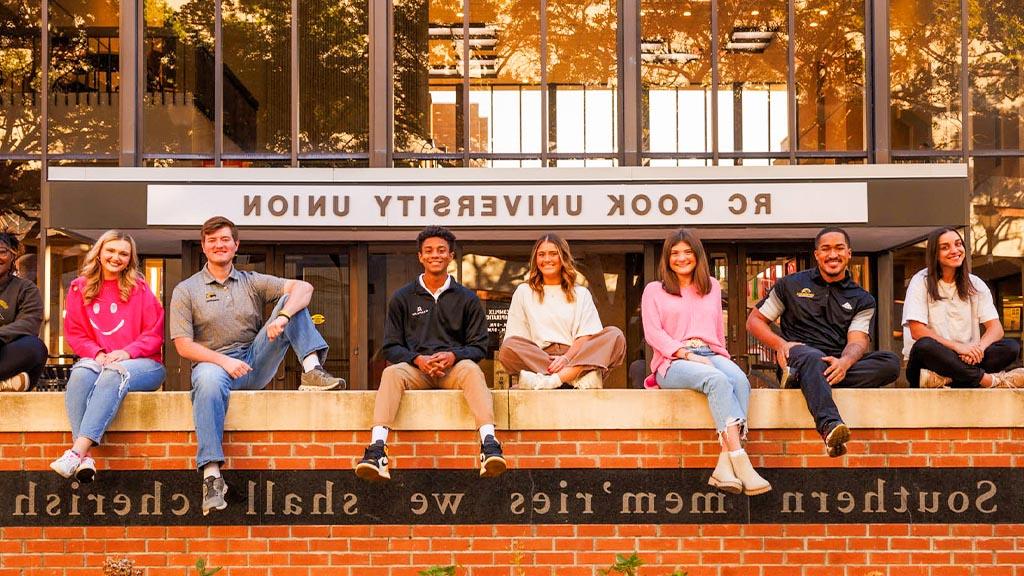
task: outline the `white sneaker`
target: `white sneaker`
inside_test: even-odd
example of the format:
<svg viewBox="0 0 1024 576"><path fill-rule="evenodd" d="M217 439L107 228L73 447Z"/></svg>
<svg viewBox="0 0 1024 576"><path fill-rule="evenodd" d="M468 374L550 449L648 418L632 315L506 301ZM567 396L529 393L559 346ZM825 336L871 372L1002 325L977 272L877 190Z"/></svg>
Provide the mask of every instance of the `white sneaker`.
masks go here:
<svg viewBox="0 0 1024 576"><path fill-rule="evenodd" d="M993 381L991 388L1024 388L1024 368L1018 368L1013 370L991 374Z"/></svg>
<svg viewBox="0 0 1024 576"><path fill-rule="evenodd" d="M83 484L90 483L95 479L96 473L96 467L95 460L91 457L87 456L81 459L81 462L74 473L76 480Z"/></svg>
<svg viewBox="0 0 1024 576"><path fill-rule="evenodd" d="M23 392L28 390L30 380L28 374L24 372L21 372L9 378L0 380L0 392Z"/></svg>
<svg viewBox="0 0 1024 576"><path fill-rule="evenodd" d="M549 374L545 375L525 370L520 370L519 379L515 389L536 390L555 389L561 386L561 382L556 374Z"/></svg>
<svg viewBox="0 0 1024 576"><path fill-rule="evenodd" d="M82 461L81 457L70 449L67 449L61 457L51 462L50 467L61 476L65 478L71 478L76 472Z"/></svg>
<svg viewBox="0 0 1024 576"><path fill-rule="evenodd" d="M942 376L930 370L921 368L920 372L919 381L919 388L943 388L948 386L952 381L952 379L948 377Z"/></svg>
<svg viewBox="0 0 1024 576"><path fill-rule="evenodd" d="M599 389L603 388L603 378L598 370L590 370L573 380L571 383L574 387L581 390L592 389Z"/></svg>

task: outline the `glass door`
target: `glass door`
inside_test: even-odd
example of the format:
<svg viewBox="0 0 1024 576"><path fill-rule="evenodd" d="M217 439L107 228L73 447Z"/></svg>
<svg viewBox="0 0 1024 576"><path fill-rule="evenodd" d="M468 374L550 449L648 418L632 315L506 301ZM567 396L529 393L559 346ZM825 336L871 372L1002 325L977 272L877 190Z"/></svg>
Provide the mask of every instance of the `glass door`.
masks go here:
<svg viewBox="0 0 1024 576"><path fill-rule="evenodd" d="M780 278L803 269L808 265L808 258L797 253L810 251L788 250L784 252L748 254L745 259L744 282L745 301L744 310L744 319L757 304L765 297ZM745 352L748 374L752 387L759 388L778 387L777 365L774 350L760 342L750 334L744 331L746 343ZM773 324L773 329L777 329L777 325Z"/></svg>

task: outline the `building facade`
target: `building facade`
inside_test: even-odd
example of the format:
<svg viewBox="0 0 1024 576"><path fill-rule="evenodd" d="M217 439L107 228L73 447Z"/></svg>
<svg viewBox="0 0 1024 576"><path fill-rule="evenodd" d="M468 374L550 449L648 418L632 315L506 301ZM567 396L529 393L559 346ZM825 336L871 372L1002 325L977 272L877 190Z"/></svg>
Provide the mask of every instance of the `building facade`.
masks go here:
<svg viewBox="0 0 1024 576"><path fill-rule="evenodd" d="M652 280L660 239L673 225L695 225L709 245L716 274L724 283L730 348L766 386L772 380L771 355L747 338L742 326L746 313L778 276L809 265L812 234L823 224L842 223L853 230L856 277L879 298L877 345L900 349L900 307L907 280L924 264L920 241L933 225L962 225L972 247L975 270L991 284L1008 334L1020 336L1024 177L1021 3L925 0L683 0L240 0L234 1L0 0L0 174L7 226L37 237L32 220L39 218L40 277L48 302L47 338L53 353L65 351L59 332L63 294L89 241L107 227L126 227L139 239L151 285L166 299L173 284L201 266L195 224L218 210L233 211L243 225L242 266L313 281L319 289L314 307L339 364L331 367L360 388L373 388L383 363L377 355L388 294L417 271L412 239L422 222L440 220L454 226L463 245L451 272L482 296L500 335L502 307L523 275L530 245L540 230L557 230L571 239L605 322L628 333L630 362L644 358L637 308L644 283ZM536 214L501 206L516 199L538 202ZM447 194L455 209L444 215L433 211L437 197ZM757 212L756 195L770 194L774 213ZM630 384L625 366L609 378L611 387ZM543 196L557 197L561 212L543 211ZM691 193L704 203L697 215L686 211ZM286 369L275 387L291 388L294 376ZM501 370L487 367L497 386L503 385ZM169 387L187 388L186 379L171 377ZM369 198L392 197L387 208ZM493 219L483 216L493 195ZM457 201L472 198L472 213Z"/></svg>

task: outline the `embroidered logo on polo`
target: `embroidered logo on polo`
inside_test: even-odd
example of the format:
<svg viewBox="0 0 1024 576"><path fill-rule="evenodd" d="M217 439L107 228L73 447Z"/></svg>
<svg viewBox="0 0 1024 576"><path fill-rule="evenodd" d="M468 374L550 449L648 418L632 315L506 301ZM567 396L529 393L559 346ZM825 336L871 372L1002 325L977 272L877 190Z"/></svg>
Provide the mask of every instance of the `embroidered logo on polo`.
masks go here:
<svg viewBox="0 0 1024 576"><path fill-rule="evenodd" d="M844 302L841 307L846 310L851 310L853 309L852 305L848 302Z"/></svg>
<svg viewBox="0 0 1024 576"><path fill-rule="evenodd" d="M808 288L804 288L795 294L797 297L804 298L812 298L816 295Z"/></svg>
<svg viewBox="0 0 1024 576"><path fill-rule="evenodd" d="M206 302L210 302L219 301L219 295L215 292L207 292L205 296L205 298Z"/></svg>
<svg viewBox="0 0 1024 576"><path fill-rule="evenodd" d="M416 311L414 311L411 315L414 317L419 316L425 314L429 312L429 309L425 309L421 306L417 306Z"/></svg>

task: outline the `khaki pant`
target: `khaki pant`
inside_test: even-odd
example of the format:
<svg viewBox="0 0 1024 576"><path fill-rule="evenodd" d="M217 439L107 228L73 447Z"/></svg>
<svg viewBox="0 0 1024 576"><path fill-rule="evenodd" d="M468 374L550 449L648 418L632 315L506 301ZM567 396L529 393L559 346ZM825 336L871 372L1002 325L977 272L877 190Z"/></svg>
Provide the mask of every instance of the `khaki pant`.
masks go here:
<svg viewBox="0 0 1024 576"><path fill-rule="evenodd" d="M373 425L378 426L392 427L405 390L446 389L461 389L466 399L478 427L495 422L492 395L486 384L485 376L479 366L473 361L465 359L457 362L443 377L435 377L427 375L410 363L401 363L389 366L384 370L375 402Z"/></svg>
<svg viewBox="0 0 1024 576"><path fill-rule="evenodd" d="M616 327L606 327L600 332L592 336L582 343L572 356L565 356L568 362L567 366L580 366L600 370L604 376L609 369L621 364L624 358L626 345L622 331ZM552 344L543 350L533 342L524 338L514 336L505 339L498 353L498 359L509 373L514 374L522 370L545 374L554 356L564 355L570 347L562 344Z"/></svg>

